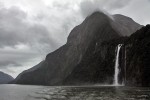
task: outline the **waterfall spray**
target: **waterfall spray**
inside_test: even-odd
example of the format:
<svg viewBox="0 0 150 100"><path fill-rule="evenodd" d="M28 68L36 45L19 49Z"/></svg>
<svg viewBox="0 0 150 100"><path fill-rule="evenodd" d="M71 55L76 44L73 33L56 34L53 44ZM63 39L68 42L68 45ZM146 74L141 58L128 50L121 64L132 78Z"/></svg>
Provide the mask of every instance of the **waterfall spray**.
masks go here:
<svg viewBox="0 0 150 100"><path fill-rule="evenodd" d="M118 78L120 70L119 69L119 53L122 46L122 44L119 44L117 47L117 51L115 63L115 68L114 81L114 85L116 86L120 85L119 82Z"/></svg>

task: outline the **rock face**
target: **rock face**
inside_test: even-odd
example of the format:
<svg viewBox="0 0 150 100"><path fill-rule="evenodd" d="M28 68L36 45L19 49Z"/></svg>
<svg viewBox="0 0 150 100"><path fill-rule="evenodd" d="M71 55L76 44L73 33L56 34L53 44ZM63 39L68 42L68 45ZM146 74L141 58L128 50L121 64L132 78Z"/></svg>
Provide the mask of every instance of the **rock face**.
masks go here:
<svg viewBox="0 0 150 100"><path fill-rule="evenodd" d="M118 44L121 44L125 42L126 38L127 37L119 37L121 38L116 38L111 40L105 41L102 42L98 41L95 43L91 43L91 44L83 57L83 58L80 62L74 69L70 75L64 80L64 85L78 85L80 83L81 85L98 84L113 84L114 74L114 70L116 54L116 48ZM120 84L122 80L121 80L124 74L122 75L120 75ZM123 57L122 54L124 53L120 52L120 57L124 58ZM123 48L121 48L121 51L123 51Z"/></svg>
<svg viewBox="0 0 150 100"><path fill-rule="evenodd" d="M126 85L135 86L150 86L150 25L146 25L148 26L142 28L130 36L125 43L126 60Z"/></svg>
<svg viewBox="0 0 150 100"><path fill-rule="evenodd" d="M128 18L120 15L122 17L120 18L115 18L115 20L108 17L108 16L101 12L95 12L84 20L83 23L75 27L71 32L69 36L66 44L55 51L47 55L46 58L39 67L31 71L27 72L25 72L19 75L19 79L18 76L13 83L20 84L26 84L47 85L74 85L102 83L112 83L113 80L114 68L115 48L119 42L123 42L122 36L127 36L141 27L142 26L136 23L132 20L128 21L133 24L131 26L125 25L126 21L121 20L119 19L124 19L128 20Z"/></svg>
<svg viewBox="0 0 150 100"><path fill-rule="evenodd" d="M5 73L1 72L0 73L0 84L6 84L14 79L13 78L13 77Z"/></svg>

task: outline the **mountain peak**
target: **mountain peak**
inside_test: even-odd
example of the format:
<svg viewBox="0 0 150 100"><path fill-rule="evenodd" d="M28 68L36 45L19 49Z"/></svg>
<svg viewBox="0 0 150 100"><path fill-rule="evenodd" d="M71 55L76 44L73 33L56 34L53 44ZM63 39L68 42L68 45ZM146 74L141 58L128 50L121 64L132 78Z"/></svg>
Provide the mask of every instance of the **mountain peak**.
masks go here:
<svg viewBox="0 0 150 100"><path fill-rule="evenodd" d="M85 21L88 20L95 19L99 20L97 19L103 19L108 20L109 18L109 16L103 12L101 11L97 11L93 13L86 18Z"/></svg>
<svg viewBox="0 0 150 100"><path fill-rule="evenodd" d="M105 16L107 15L103 13L105 12L97 11L95 12L93 12L89 17L101 16Z"/></svg>
<svg viewBox="0 0 150 100"><path fill-rule="evenodd" d="M76 42L76 44L80 44L82 40L84 40L86 37L91 38L95 35L94 34L96 35L97 32L95 32L102 28L105 28L105 26L110 26L110 19L107 15L102 12L97 12L99 11L95 12L89 16L79 25L74 28L70 33L67 40L68 40L67 43L71 43L72 44L75 40ZM101 34L100 32L99 34ZM90 36L92 37L89 37Z"/></svg>

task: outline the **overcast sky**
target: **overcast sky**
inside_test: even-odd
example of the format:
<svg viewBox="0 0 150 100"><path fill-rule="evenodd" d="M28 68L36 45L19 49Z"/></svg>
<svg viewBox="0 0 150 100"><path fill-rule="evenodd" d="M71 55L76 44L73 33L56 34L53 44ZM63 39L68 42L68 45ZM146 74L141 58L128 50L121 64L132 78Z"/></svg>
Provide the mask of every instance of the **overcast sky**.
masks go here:
<svg viewBox="0 0 150 100"><path fill-rule="evenodd" d="M0 0L0 70L9 74L15 77L21 72L26 69L30 68L45 59L45 55L55 50L61 46L66 43L67 37L72 28L81 23L85 18L96 10L102 10L108 13L113 14L122 14L130 17L140 24L145 25L150 23L150 0Z"/></svg>

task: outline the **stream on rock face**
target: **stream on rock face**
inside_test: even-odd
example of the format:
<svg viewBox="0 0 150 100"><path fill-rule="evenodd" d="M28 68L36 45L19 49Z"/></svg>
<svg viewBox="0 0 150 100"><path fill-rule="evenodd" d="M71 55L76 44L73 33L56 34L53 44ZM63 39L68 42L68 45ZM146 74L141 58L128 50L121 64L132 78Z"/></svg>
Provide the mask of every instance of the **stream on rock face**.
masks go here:
<svg viewBox="0 0 150 100"><path fill-rule="evenodd" d="M150 100L150 88L144 87L133 87L117 86L119 87L109 85L101 86L40 86L22 85L0 85L0 100Z"/></svg>

